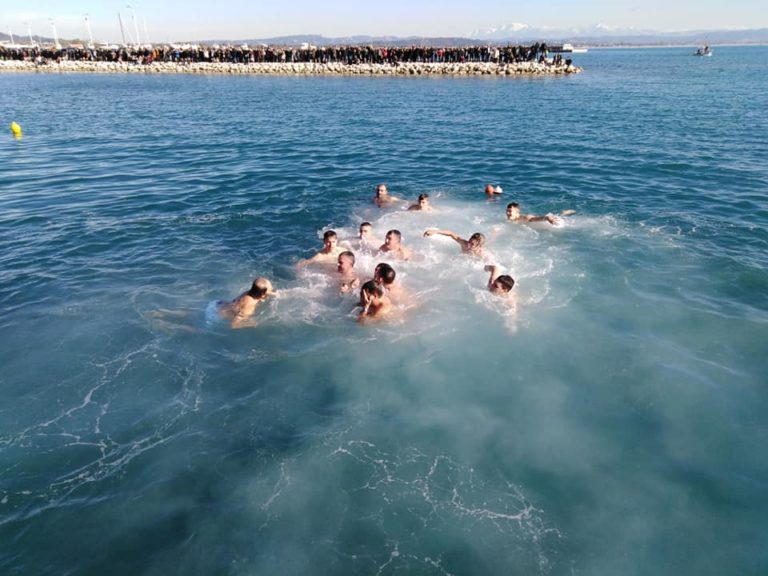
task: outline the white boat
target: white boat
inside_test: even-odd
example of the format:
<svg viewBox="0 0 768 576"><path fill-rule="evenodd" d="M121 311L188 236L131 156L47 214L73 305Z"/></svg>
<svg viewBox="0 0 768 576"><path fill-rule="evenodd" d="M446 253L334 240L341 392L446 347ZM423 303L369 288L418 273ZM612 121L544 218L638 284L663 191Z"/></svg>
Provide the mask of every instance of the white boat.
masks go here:
<svg viewBox="0 0 768 576"><path fill-rule="evenodd" d="M586 53L588 48L582 47L575 47L570 43L564 43L560 49L555 51L574 53Z"/></svg>

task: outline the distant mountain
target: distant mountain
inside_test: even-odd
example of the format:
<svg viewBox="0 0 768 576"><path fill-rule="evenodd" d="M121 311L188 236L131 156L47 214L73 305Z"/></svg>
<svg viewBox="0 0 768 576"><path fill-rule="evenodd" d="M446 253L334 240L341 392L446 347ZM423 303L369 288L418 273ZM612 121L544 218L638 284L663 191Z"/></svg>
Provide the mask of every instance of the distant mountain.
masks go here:
<svg viewBox="0 0 768 576"><path fill-rule="evenodd" d="M768 28L735 30L700 30L661 32L656 30L623 28L616 28L601 24L586 28L557 29L553 28L532 28L524 24L516 23L489 29L472 31L469 36L480 40L498 42L513 42L546 41L551 43L567 42L597 46L624 45L648 45L716 43L751 44L768 43Z"/></svg>
<svg viewBox="0 0 768 576"><path fill-rule="evenodd" d="M267 38L228 40L211 40L201 41L202 44L219 44L223 45L230 44L234 45L245 44L252 46L262 44L273 46L297 46L305 43L316 46L353 45L394 46L427 45L439 45L443 46L476 44L479 42L470 38L440 37L423 37L411 36L407 37L387 36L370 36L360 35L344 37L327 37L320 35L296 35L290 36L271 37Z"/></svg>
<svg viewBox="0 0 768 576"><path fill-rule="evenodd" d="M26 45L29 44L29 35L22 35L14 34L13 39L14 43ZM41 36L35 35L33 37L34 42L41 44L53 44L55 39ZM0 42L10 42L11 38L9 34L1 33L0 31ZM61 42L65 42L62 39Z"/></svg>
<svg viewBox="0 0 768 576"><path fill-rule="evenodd" d="M476 30L463 37L426 37L368 36L328 37L320 35L302 35L234 40L202 41L206 44L233 44L295 46L305 43L317 46L344 45L378 45L398 46L419 45L450 46L492 43L530 43L543 41L552 44L568 42L577 45L602 46L620 46L697 45L702 43L717 44L768 44L768 28L740 30L703 30L672 32L632 29L619 29L599 24L589 28L556 29L532 28L524 24L514 23L482 31Z"/></svg>

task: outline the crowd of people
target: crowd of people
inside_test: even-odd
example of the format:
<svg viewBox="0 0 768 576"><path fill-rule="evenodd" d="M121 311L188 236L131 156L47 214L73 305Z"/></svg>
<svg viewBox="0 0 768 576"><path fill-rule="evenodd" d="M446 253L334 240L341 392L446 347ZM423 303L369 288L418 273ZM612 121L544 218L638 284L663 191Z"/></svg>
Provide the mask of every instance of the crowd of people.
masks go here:
<svg viewBox="0 0 768 576"><path fill-rule="evenodd" d="M382 242L375 237L372 224L368 221L359 224L357 238L341 241L335 230L326 230L323 235L323 246L315 255L297 262L297 271L311 265L328 273L338 285L339 294L350 294L359 288L358 323L369 323L391 317L396 309L403 310L408 304L407 290L401 285L394 267L388 262L379 262L375 267L371 278L363 279L355 269L355 251L372 255L377 259L399 262L410 261L418 256L402 243L402 233L396 229L388 230ZM455 241L464 255L487 262L483 270L489 274L486 286L489 292L514 306L515 300L513 290L516 281L510 274L503 274L501 266L489 262L491 256L486 250L486 236L478 231L465 238L450 230L431 228L424 231L423 237L445 236ZM256 278L250 289L231 301L217 303L218 317L228 322L233 329L255 325L253 318L259 304L274 293L271 282L265 278ZM558 227L563 225L563 217L573 215L575 210L564 210L556 214L549 213L545 215L523 214L518 203L510 202L506 207L506 220L516 223L540 223ZM378 184L372 201L377 207L384 209L397 206L405 201L389 193L385 184ZM421 194L416 203L406 207L408 211L433 211L428 194ZM493 200L504 191L499 187L489 184L485 190L486 198Z"/></svg>
<svg viewBox="0 0 768 576"><path fill-rule="evenodd" d="M155 62L193 63L197 62L242 64L263 63L314 63L321 64L338 63L350 65L362 64L439 63L495 63L499 65L526 62L550 62L554 65L571 64L570 60L563 60L561 53L554 53L552 59L548 61L550 50L546 43L537 43L529 45L483 45L452 47L414 46L382 46L362 45L291 47L265 46L174 46L170 45L151 47L96 47L74 46L57 49L53 47L14 47L0 46L0 60L12 60L33 61L42 64L65 60L76 61L127 62L139 64L148 64Z"/></svg>

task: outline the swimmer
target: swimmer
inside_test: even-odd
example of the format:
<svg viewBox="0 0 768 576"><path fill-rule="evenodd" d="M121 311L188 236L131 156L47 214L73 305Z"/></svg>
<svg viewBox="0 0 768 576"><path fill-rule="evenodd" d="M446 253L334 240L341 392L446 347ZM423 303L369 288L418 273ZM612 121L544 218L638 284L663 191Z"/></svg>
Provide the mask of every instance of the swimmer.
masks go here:
<svg viewBox="0 0 768 576"><path fill-rule="evenodd" d="M391 312L391 303L389 299L385 294L383 288L374 281L370 280L363 285L360 292L360 301L363 308L358 317L357 321L360 323L367 323L380 320L386 316Z"/></svg>
<svg viewBox="0 0 768 576"><path fill-rule="evenodd" d="M402 201L396 197L389 194L387 188L386 184L379 184L376 188L376 192L373 201L379 208L385 207L397 202Z"/></svg>
<svg viewBox="0 0 768 576"><path fill-rule="evenodd" d="M489 183L485 188L485 194L489 199L493 199L497 195L503 194L502 188L498 185L494 187L494 185Z"/></svg>
<svg viewBox="0 0 768 576"><path fill-rule="evenodd" d="M387 263L379 263L375 268L373 280L384 288L386 295L394 302L402 302L405 298L405 293L400 282L396 281L396 273L392 266Z"/></svg>
<svg viewBox="0 0 768 576"><path fill-rule="evenodd" d="M404 247L401 242L402 238L401 231L393 229L387 232L384 244L381 245L379 249L379 254L386 254L400 260L409 260L412 256L412 251Z"/></svg>
<svg viewBox="0 0 768 576"><path fill-rule="evenodd" d="M417 204L410 205L407 211L418 211L431 212L434 210L429 201L429 195L425 193L419 195Z"/></svg>
<svg viewBox="0 0 768 576"><path fill-rule="evenodd" d="M338 256L337 265L337 270L341 278L340 293L345 294L350 292L359 286L360 282L359 278L355 273L353 269L355 264L355 255L350 251L345 251Z"/></svg>
<svg viewBox="0 0 768 576"><path fill-rule="evenodd" d="M328 264L332 264L336 262L338 257L344 250L338 244L338 238L336 232L332 230L327 230L323 236L324 247L314 256L310 258L301 260L296 264L297 268L301 268L307 265L315 263Z"/></svg>
<svg viewBox="0 0 768 576"><path fill-rule="evenodd" d="M490 273L487 286L490 292L495 295L503 297L512 297L511 291L515 283L514 279L508 275L499 275L499 267L495 265L487 265L484 269L485 271Z"/></svg>
<svg viewBox="0 0 768 576"><path fill-rule="evenodd" d="M258 278L253 281L251 288L230 302L219 302L217 305L218 314L220 318L230 321L230 326L233 328L251 327L257 325L252 318L257 308L258 304L265 300L269 296L274 294L273 286L269 280L265 278Z"/></svg>
<svg viewBox="0 0 768 576"><path fill-rule="evenodd" d="M515 202L510 202L506 208L507 221L526 223L537 222L543 222L545 221L554 226L562 226L563 224L562 216L569 216L576 213L576 211L570 209L561 211L558 215L549 213L545 215L540 216L529 214L522 214L520 210L520 205Z"/></svg>
<svg viewBox="0 0 768 576"><path fill-rule="evenodd" d="M381 244L381 241L375 238L373 234L373 229L370 222L362 222L359 227L359 232L356 243L360 251L371 251Z"/></svg>
<svg viewBox="0 0 768 576"><path fill-rule="evenodd" d="M482 258L486 258L487 254L484 249L485 237L482 233L476 232L467 240L448 230L443 230L431 229L424 232L424 237L429 237L436 234L450 237L460 245L462 253Z"/></svg>

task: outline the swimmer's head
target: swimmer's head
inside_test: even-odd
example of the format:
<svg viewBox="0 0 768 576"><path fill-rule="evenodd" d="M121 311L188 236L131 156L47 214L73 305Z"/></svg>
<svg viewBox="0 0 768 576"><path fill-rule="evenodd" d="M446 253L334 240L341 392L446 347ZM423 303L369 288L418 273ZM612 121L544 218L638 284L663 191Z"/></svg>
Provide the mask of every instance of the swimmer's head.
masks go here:
<svg viewBox="0 0 768 576"><path fill-rule="evenodd" d="M385 263L381 263L376 266L374 274L374 281L381 284L385 286L391 285L395 280L396 276L396 272L389 264Z"/></svg>
<svg viewBox="0 0 768 576"><path fill-rule="evenodd" d="M429 205L429 194L424 193L419 195L418 199L418 203L420 207L425 207Z"/></svg>
<svg viewBox="0 0 768 576"><path fill-rule="evenodd" d="M402 234L399 230L394 229L389 231L388 231L386 235L385 240L386 245L392 248L400 246Z"/></svg>
<svg viewBox="0 0 768 576"><path fill-rule="evenodd" d="M381 198L386 197L388 193L387 186L384 184L378 184L376 188L376 196L377 198Z"/></svg>
<svg viewBox="0 0 768 576"><path fill-rule="evenodd" d="M509 293L514 286L515 282L511 276L507 275L499 275L493 282L490 287L491 293L499 295L503 295Z"/></svg>
<svg viewBox="0 0 768 576"><path fill-rule="evenodd" d="M490 197L491 197L497 194L501 194L502 190L500 186L498 186L494 187L494 185L490 183L486 185L485 190L485 194Z"/></svg>
<svg viewBox="0 0 768 576"><path fill-rule="evenodd" d="M359 236L361 239L368 238L372 235L372 226L370 222L364 222L360 224L359 231Z"/></svg>
<svg viewBox="0 0 768 576"><path fill-rule="evenodd" d="M337 270L342 273L350 271L353 269L355 262L355 256L353 252L349 251L344 251L338 256L337 263Z"/></svg>
<svg viewBox="0 0 768 576"><path fill-rule="evenodd" d="M384 289L378 284L373 280L369 280L363 284L360 291L361 301L364 302L372 300L376 300L384 296Z"/></svg>
<svg viewBox="0 0 768 576"><path fill-rule="evenodd" d="M338 241L337 233L333 230L329 230L324 233L323 238L324 245L327 249L331 249L335 247Z"/></svg>
<svg viewBox="0 0 768 576"><path fill-rule="evenodd" d="M514 220L520 217L520 208L519 204L515 202L512 202L507 205L506 211L506 215L509 220Z"/></svg>
<svg viewBox="0 0 768 576"><path fill-rule="evenodd" d="M477 232L471 235L468 241L470 250L475 251L473 250L478 250L484 246L485 240L485 236L481 233Z"/></svg>
<svg viewBox="0 0 768 576"><path fill-rule="evenodd" d="M255 299L263 299L270 295L274 294L274 290L271 282L265 278L256 278L253 282L248 294L250 296Z"/></svg>

